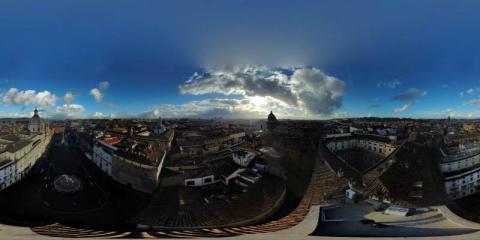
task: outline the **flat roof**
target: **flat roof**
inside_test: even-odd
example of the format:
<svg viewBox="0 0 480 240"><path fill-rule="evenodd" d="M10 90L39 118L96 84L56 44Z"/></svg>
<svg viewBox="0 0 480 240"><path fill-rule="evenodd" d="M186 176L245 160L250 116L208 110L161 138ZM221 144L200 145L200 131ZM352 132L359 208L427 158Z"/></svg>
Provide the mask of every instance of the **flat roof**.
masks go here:
<svg viewBox="0 0 480 240"><path fill-rule="evenodd" d="M326 142L332 142L344 140L353 139L372 140L374 141L386 143L390 144L391 142L392 141L388 138L383 136L367 134L351 134L353 135L346 136L332 137L327 139Z"/></svg>
<svg viewBox="0 0 480 240"><path fill-rule="evenodd" d="M10 152L12 153L17 151L23 148L32 142L31 140L21 140L14 143L10 144L6 147L6 151Z"/></svg>

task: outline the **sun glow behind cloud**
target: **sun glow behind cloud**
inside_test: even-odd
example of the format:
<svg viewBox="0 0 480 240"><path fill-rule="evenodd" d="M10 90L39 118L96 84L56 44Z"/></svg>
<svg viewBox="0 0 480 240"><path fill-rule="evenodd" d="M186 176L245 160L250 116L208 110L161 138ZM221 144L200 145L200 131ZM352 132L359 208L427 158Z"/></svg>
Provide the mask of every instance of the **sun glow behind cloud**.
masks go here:
<svg viewBox="0 0 480 240"><path fill-rule="evenodd" d="M327 75L322 71L316 68L295 67L289 68L269 68L265 66L256 66L249 65L245 66L231 66L208 69L201 73L195 72L179 89L182 94L202 95L212 93L221 94L225 96L230 96L239 97L249 103L235 106L246 112L265 112L269 110L278 110L282 115L291 116L317 118L328 117L337 109L342 106L342 98L346 84L342 81L332 76Z"/></svg>

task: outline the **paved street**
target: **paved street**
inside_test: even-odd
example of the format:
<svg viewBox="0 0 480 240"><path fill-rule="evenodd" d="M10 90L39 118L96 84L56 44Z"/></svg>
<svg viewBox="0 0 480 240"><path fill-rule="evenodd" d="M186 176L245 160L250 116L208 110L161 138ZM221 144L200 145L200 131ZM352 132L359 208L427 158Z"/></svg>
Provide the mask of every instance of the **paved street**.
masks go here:
<svg viewBox="0 0 480 240"><path fill-rule="evenodd" d="M144 194L127 189L107 177L88 161L74 145L55 146L52 144L48 153L45 158L39 160L29 176L12 187L0 192L0 216L13 220L31 224L35 222L59 222L75 224L102 226L121 226L125 220L134 215L148 203L149 198ZM62 174L75 175L82 183L81 189L75 193L68 194L55 191L52 186L53 179ZM52 141L57 141L61 140L61 135L56 135Z"/></svg>

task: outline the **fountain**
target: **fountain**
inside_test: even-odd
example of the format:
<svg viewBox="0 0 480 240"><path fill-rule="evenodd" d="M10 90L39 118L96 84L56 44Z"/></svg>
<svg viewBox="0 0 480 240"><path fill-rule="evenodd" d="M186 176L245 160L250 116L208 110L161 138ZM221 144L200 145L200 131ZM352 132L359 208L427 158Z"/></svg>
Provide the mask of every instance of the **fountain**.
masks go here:
<svg viewBox="0 0 480 240"><path fill-rule="evenodd" d="M73 193L79 191L81 187L81 181L76 177L71 175L63 174L61 175L56 177L53 182L54 189L58 192L65 193Z"/></svg>

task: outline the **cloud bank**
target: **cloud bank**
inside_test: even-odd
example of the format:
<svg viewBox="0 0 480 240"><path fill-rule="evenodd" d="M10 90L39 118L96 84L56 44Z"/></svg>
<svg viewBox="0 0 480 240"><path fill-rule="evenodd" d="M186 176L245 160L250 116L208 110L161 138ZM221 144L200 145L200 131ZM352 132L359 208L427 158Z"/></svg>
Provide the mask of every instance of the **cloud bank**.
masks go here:
<svg viewBox="0 0 480 240"><path fill-rule="evenodd" d="M238 98L236 99L207 99L200 105L204 106L207 101L211 109L226 109L245 113L247 118L249 112L267 112L272 109L293 113L299 113L314 116L324 116L329 115L342 106L342 99L345 89L345 82L327 74L316 68L279 68L271 69L265 66L234 66L208 69L201 73L196 72L183 84L179 88L182 94L202 95L214 93Z"/></svg>
<svg viewBox="0 0 480 240"><path fill-rule="evenodd" d="M76 104L64 104L64 105L56 107L55 112L53 112L51 117L54 118L62 118L60 119L69 118L78 118L83 117L84 111L85 113L85 109L82 105Z"/></svg>
<svg viewBox="0 0 480 240"><path fill-rule="evenodd" d="M4 104L9 105L24 105L22 106L33 105L38 106L43 108L47 108L55 104L57 98L55 95L48 91L37 92L34 90L19 90L16 88L10 88L3 96L2 100Z"/></svg>

